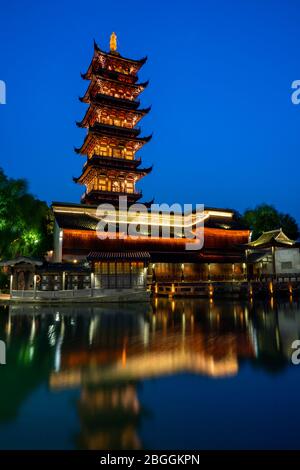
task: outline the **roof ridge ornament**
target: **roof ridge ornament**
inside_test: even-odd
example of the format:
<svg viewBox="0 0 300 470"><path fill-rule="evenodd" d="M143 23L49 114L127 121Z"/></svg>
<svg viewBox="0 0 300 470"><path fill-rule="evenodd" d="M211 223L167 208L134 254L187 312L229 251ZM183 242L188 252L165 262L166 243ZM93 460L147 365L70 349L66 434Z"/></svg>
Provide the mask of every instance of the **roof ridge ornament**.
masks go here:
<svg viewBox="0 0 300 470"><path fill-rule="evenodd" d="M117 34L116 36L115 32L112 32L111 36L110 37L110 52L116 52L117 50Z"/></svg>

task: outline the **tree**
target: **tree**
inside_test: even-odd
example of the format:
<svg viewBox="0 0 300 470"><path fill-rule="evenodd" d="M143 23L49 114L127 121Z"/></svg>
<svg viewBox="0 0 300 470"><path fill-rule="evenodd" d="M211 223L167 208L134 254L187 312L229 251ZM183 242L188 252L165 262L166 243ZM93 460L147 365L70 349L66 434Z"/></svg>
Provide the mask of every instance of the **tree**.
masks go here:
<svg viewBox="0 0 300 470"><path fill-rule="evenodd" d="M22 179L11 179L6 176L1 168L0 170L0 259L21 256L42 256L52 247L53 220L51 212L46 203L36 198L28 192L28 186L26 181Z"/></svg>
<svg viewBox="0 0 300 470"><path fill-rule="evenodd" d="M271 205L266 204L262 204L257 206L253 209L247 209L244 213L241 220L248 228L252 230L252 240L257 239L263 232L277 229L282 228L283 232L290 238L294 240L298 239L299 233L299 228L296 221L293 217L288 214L280 213Z"/></svg>

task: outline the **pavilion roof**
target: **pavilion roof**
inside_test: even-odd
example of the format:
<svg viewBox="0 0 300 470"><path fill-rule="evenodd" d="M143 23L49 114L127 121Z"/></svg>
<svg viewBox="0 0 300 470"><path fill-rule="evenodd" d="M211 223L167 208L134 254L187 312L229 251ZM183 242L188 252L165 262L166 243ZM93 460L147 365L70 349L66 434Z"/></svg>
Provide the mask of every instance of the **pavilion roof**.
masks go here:
<svg viewBox="0 0 300 470"><path fill-rule="evenodd" d="M28 264L37 266L41 266L43 263L43 261L39 259L37 259L30 257L20 256L13 259L7 260L3 260L0 262L0 266L14 266L18 264Z"/></svg>
<svg viewBox="0 0 300 470"><path fill-rule="evenodd" d="M265 232L257 239L247 244L248 248L263 248L275 246L284 247L292 247L298 244L296 241L292 240L285 235L281 228L274 230Z"/></svg>

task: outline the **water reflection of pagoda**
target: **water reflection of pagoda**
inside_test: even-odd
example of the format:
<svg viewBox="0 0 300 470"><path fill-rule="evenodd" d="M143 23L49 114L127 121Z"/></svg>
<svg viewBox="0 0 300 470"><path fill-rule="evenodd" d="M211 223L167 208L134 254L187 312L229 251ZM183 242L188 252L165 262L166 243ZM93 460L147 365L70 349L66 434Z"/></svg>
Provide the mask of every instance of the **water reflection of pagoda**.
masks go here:
<svg viewBox="0 0 300 470"><path fill-rule="evenodd" d="M50 389L56 391L74 388L80 390L76 406L80 422L80 430L76 438L76 447L91 449L136 449L144 447L139 437L141 425L148 413L141 402L139 390L145 380L183 373L201 374L214 378L230 377L236 374L244 361L250 361L272 373L279 371L288 365L290 331L300 331L299 314L288 304L279 306L258 304L253 305L228 302L217 303L198 300L169 302L163 299L157 299L150 310L148 304L142 312L141 306L105 308L101 307L64 307L12 306L3 313L0 320L1 337L6 339L8 346L8 364L3 371L7 375L0 378L4 406L0 406L0 422L11 419L28 395L44 382L49 382ZM16 369L18 373L18 387L16 383Z"/></svg>
<svg viewBox="0 0 300 470"><path fill-rule="evenodd" d="M81 431L78 440L78 447L92 449L137 449L142 447L137 433L145 412L138 399L138 387L141 380L185 372L208 375L212 377L230 376L238 372L238 357L254 357L254 350L244 317L244 310L236 305L232 316L232 305L228 304L227 311L221 315L221 309L211 304L210 309L206 310L207 304L191 302L172 303L172 316L169 312L169 304L159 299L153 307L153 312L147 312L143 315L124 317L124 314L104 315L90 318L90 323L82 337L86 338L86 344L64 340L61 350L60 370L51 373L50 386L56 390L72 387L81 387L81 392L77 405L81 423ZM76 336L75 330L72 337Z"/></svg>

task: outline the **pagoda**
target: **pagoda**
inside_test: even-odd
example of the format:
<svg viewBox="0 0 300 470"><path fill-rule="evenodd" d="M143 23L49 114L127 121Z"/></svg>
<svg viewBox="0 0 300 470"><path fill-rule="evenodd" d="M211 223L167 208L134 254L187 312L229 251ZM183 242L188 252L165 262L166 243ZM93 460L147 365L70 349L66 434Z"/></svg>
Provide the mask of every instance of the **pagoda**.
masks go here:
<svg viewBox="0 0 300 470"><path fill-rule="evenodd" d="M78 127L87 128L87 134L81 147L74 150L78 153L87 156L82 173L78 178L74 178L75 182L85 186L86 190L81 199L82 204L95 205L103 203L118 204L119 196L127 196L128 205L134 203L142 197L142 193L136 189L136 182L150 172L152 168L141 168L141 159L136 157L136 154L152 137L140 137L140 128L136 126L142 118L149 112L150 108L141 109L138 99L139 94L146 88L148 82L138 83L138 72L147 59L134 60L123 57L117 50L117 37L113 32L110 39L110 52L104 52L94 41L94 55L86 73L82 74L82 78L90 82L85 94L80 100L89 105L85 115L81 122L77 122Z"/></svg>

